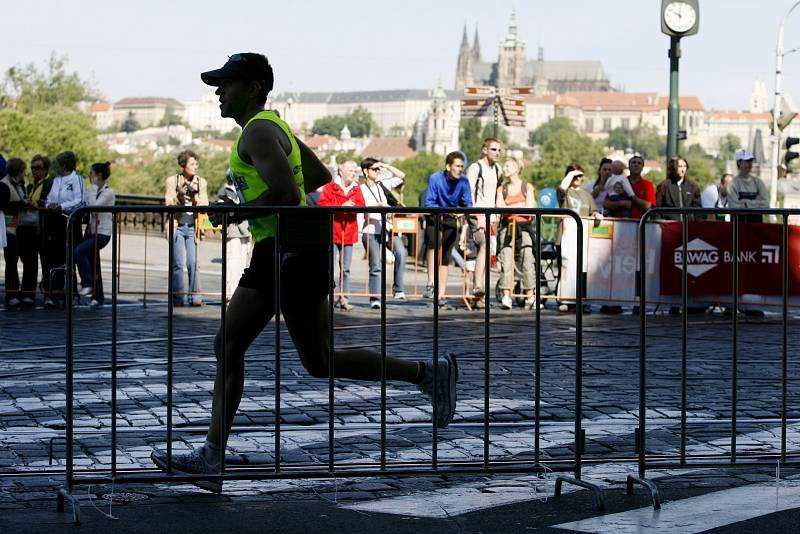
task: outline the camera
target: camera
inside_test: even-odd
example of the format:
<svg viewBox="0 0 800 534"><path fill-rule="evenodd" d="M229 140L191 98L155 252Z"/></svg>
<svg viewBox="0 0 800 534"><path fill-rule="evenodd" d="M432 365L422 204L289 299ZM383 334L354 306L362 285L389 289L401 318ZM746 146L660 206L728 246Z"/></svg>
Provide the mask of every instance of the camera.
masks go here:
<svg viewBox="0 0 800 534"><path fill-rule="evenodd" d="M191 183L186 183L185 186L184 196L185 196L191 199L195 197L198 193L198 190L192 187Z"/></svg>

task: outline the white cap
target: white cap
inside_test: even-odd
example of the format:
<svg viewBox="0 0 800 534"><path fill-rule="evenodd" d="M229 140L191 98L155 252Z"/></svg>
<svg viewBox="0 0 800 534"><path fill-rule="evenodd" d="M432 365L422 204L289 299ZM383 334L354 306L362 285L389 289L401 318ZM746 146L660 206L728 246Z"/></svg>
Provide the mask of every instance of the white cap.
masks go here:
<svg viewBox="0 0 800 534"><path fill-rule="evenodd" d="M740 149L735 152L735 161L750 160L754 160L755 158L754 154L750 150L744 149Z"/></svg>

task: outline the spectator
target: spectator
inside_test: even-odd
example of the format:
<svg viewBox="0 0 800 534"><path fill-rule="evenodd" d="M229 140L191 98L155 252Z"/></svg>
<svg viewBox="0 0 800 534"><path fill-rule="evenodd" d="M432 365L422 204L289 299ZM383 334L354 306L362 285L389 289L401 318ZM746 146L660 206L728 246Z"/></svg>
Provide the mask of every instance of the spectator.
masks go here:
<svg viewBox="0 0 800 534"><path fill-rule="evenodd" d="M611 166L612 160L608 158L602 158L598 170L598 177L593 183L589 185L589 189L595 201L596 205L602 208L604 204L607 195L606 188L606 183L609 177L613 174ZM583 170L582 168L580 169L569 169L567 172L571 170ZM604 215L608 215L605 209L603 211Z"/></svg>
<svg viewBox="0 0 800 534"><path fill-rule="evenodd" d="M46 199L52 187L53 180L50 176L51 163L48 157L38 154L31 159L30 167L33 180L26 188L29 198L39 208L44 208ZM36 244L37 262L41 259L42 271L43 275L41 285L42 289L47 293L50 289L50 277L44 274L50 272L50 266L54 266L47 256L49 250L44 245L47 234L45 225L46 219L46 212L40 209L38 213L39 225L38 238Z"/></svg>
<svg viewBox="0 0 800 534"><path fill-rule="evenodd" d="M650 181L642 177L642 173L644 166L644 161L641 156L635 155L629 159L628 165L629 169L628 181L634 194L630 198L622 200L611 200L607 198L604 203L604 207L609 213L614 210L625 209L629 210L629 218L637 220L641 218L644 213L656 204L656 194L654 184Z"/></svg>
<svg viewBox="0 0 800 534"><path fill-rule="evenodd" d="M735 209L763 209L769 207L769 196L765 185L759 177L750 174L754 161L754 154L745 148L736 151L735 156L738 172L727 188L728 207ZM764 317L764 311L743 304L740 308L748 317ZM751 215L739 215L737 219L741 222L754 222L759 223L763 222L763 217L760 213ZM729 315L733 311L727 307L724 312Z"/></svg>
<svg viewBox="0 0 800 534"><path fill-rule="evenodd" d="M628 179L624 174L625 166L622 161L616 160L611 163L611 169L612 175L606 180L606 199L611 202L615 202L619 207L604 211L607 215L620 218L629 218L630 214L631 200L635 195Z"/></svg>
<svg viewBox="0 0 800 534"><path fill-rule="evenodd" d="M559 207L573 210L581 217L592 217L596 219L602 219L603 215L598 209L594 199L590 193L581 187L583 182L584 174L582 170L574 170L569 172L562 180L557 190L559 203Z"/></svg>
<svg viewBox="0 0 800 534"><path fill-rule="evenodd" d="M390 214L386 214L386 228L382 228L381 215L377 213L370 213L365 219L362 231L362 242L368 251L370 307L374 309L380 309L381 304L378 296L381 290L380 285L381 262L380 258L381 248L381 240L385 240L387 244L387 249L391 249L394 257L394 273L393 294L395 299L405 300L403 281L407 251L400 235L395 235L393 240L389 240L392 228L392 219ZM403 185L405 174L401 170L372 158L365 158L360 165L366 181L360 187L364 202L367 207L389 207L389 191ZM381 176L387 173L391 176Z"/></svg>
<svg viewBox="0 0 800 534"><path fill-rule="evenodd" d="M445 169L429 176L427 192L423 203L423 207L436 208L447 208L472 207L472 195L469 180L462 175L464 168L464 156L461 152L455 151L448 154L445 160ZM459 233L458 228L458 221L461 216L453 214L442 215L439 229L440 235L436 235L434 216L426 216L426 231L428 283L425 293L426 298L433 298L434 280L434 253L439 254L439 286L438 296L440 309L453 309L450 305L444 301L446 290L448 274L448 265ZM439 244L438 251L435 243Z"/></svg>
<svg viewBox="0 0 800 534"><path fill-rule="evenodd" d="M199 233L197 213L184 212L179 214L175 222L172 277L173 291L173 305L179 307L185 306L187 302L192 306L202 306L196 261ZM190 150L185 150L178 155L177 160L182 172L165 178L165 205L203 206L208 204L207 181L197 174L199 160L197 154ZM183 272L185 268L188 272L189 294L187 299L185 290Z"/></svg>
<svg viewBox="0 0 800 534"><path fill-rule="evenodd" d="M350 291L349 281L353 247L358 239L358 222L356 213L336 213L333 218L333 241L334 245L335 261L339 266L339 286L341 294L333 306L346 311L353 309L347 297ZM348 160L338 167L338 176L332 181L323 186L319 198L319 206L366 206L362 191L357 181L357 166L354 161Z"/></svg>
<svg viewBox="0 0 800 534"><path fill-rule="evenodd" d="M727 173L723 175L718 184L711 184L704 189L701 194L701 206L704 208L728 208L728 203L727 188L733 179L733 175ZM710 220L729 220L729 215L724 215L710 214L706 217Z"/></svg>
<svg viewBox="0 0 800 534"><path fill-rule="evenodd" d="M45 232L45 242L43 246L48 258L48 266L43 273L43 277L49 278L49 292L44 301L45 307L53 307L64 298L65 277L68 271L73 278L73 287L77 294L77 282L72 265L67 268L64 239L66 234L67 216L84 204L87 196L84 177L76 173L77 158L73 152L67 151L56 155L55 168L56 175L46 199ZM81 239L81 224L76 220L72 227L72 235L73 243L79 243Z"/></svg>
<svg viewBox="0 0 800 534"><path fill-rule="evenodd" d="M534 291L536 287L536 275L534 266L536 237L535 230L531 227L532 215L504 215L500 220L498 227L498 253L501 269L500 287L502 291L501 304L502 309L511 309L513 303L511 294L514 287L515 253L519 256L521 269L521 284L526 299L525 306L530 310L535 304ZM522 166L516 159L508 158L504 163L502 171L506 182L497 189L497 207L514 207L535 208L535 190L532 185L522 180L520 176Z"/></svg>
<svg viewBox="0 0 800 534"><path fill-rule="evenodd" d="M100 256L100 250L107 246L113 234L112 213L90 213L83 240L76 247L74 252L76 265L81 279L81 288L79 293L82 297L91 295L90 307L102 306L104 302L104 297ZM89 206L113 206L115 202L115 192L106 184L110 174L110 162L95 163L91 166L89 175L91 184L87 201Z"/></svg>
<svg viewBox="0 0 800 534"><path fill-rule="evenodd" d="M5 220L5 216L1 208L0 210L0 249L4 249L6 246L6 237ZM4 157L0 153L0 180L6 176L6 171L7 163Z"/></svg>
<svg viewBox="0 0 800 534"><path fill-rule="evenodd" d="M675 155L669 160L667 168L667 178L658 186L656 201L658 207L687 208L701 208L699 186L687 177L689 167L687 162L681 155ZM661 214L661 218L667 220L681 220L681 214ZM695 219L694 215L687 215L687 220Z"/></svg>
<svg viewBox="0 0 800 534"><path fill-rule="evenodd" d="M483 157L469 166L467 170L467 176L472 194L472 206L482 208L492 208L496 206L496 191L501 178L501 169L497 163L503 150L502 143L496 138L486 138L483 142L482 151ZM489 243L486 242L486 225L492 223L492 218L487 219L485 215L470 215L469 220L471 236L477 246L477 252L473 284L473 296L475 309L485 307L485 290L482 286L485 275L485 257Z"/></svg>
<svg viewBox="0 0 800 534"><path fill-rule="evenodd" d="M582 218L593 217L597 222L604 217L598 209L594 199L590 193L582 187L584 175L583 170L573 170L568 172L561 182L557 189L559 207L573 210ZM574 310L575 304L559 303L559 311L566 312ZM591 313L591 308L589 304L583 304L583 311L586 313Z"/></svg>
<svg viewBox="0 0 800 534"><path fill-rule="evenodd" d="M769 207L769 196L765 185L759 177L750 174L754 161L754 156L752 152L746 149L736 150L735 157L738 173L727 188L728 207L733 209L752 208L762 209ZM763 215L741 215L737 218L741 221L754 222L763 222Z"/></svg>
<svg viewBox="0 0 800 534"><path fill-rule="evenodd" d="M6 245L4 250L5 268L5 303L7 307L32 306L34 302L38 272L36 249L38 238L38 214L26 193L24 181L26 170L25 162L17 158L11 158L7 164L7 174L0 182L0 209L5 215L5 235ZM18 263L21 259L23 266L23 275L21 286L18 271Z"/></svg>
<svg viewBox="0 0 800 534"><path fill-rule="evenodd" d="M251 235L249 229L249 224L247 220L229 220L226 231L226 256L227 260L226 275L226 300L230 301L241 277L249 262ZM241 200L237 191L231 171L228 169L225 182L217 192L217 203L240 204Z"/></svg>

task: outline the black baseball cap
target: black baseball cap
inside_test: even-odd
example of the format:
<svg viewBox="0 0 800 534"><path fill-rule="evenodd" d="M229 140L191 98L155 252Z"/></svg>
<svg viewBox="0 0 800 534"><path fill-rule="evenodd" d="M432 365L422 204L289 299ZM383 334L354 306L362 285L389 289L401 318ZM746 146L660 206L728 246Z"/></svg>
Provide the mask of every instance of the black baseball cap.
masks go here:
<svg viewBox="0 0 800 534"><path fill-rule="evenodd" d="M229 56L228 60L221 68L201 73L201 78L204 83L211 86L218 86L225 79L239 79L251 81L262 81L266 83L268 92L272 90L274 79L272 68L267 58L261 54L248 52L246 53L237 53Z"/></svg>

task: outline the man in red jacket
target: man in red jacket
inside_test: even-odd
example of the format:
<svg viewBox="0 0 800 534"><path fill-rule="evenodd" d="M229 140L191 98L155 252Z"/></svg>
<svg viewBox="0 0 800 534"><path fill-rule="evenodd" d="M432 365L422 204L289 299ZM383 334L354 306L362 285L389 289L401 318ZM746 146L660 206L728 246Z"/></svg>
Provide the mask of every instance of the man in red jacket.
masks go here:
<svg viewBox="0 0 800 534"><path fill-rule="evenodd" d="M353 213L338 213L334 215L333 228L333 237L335 260L339 267L338 285L340 289L339 296L334 306L345 311L354 308L349 302L347 296L350 290L349 281L353 244L357 242L358 232L357 215ZM360 188L357 182L357 165L352 159L342 163L339 167L338 176L323 187L319 199L319 206L364 206L365 202Z"/></svg>

